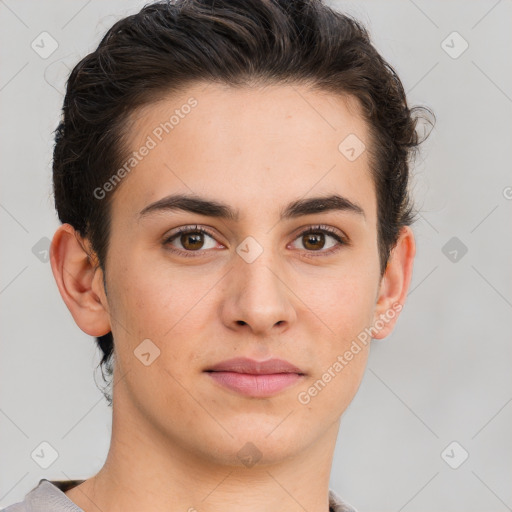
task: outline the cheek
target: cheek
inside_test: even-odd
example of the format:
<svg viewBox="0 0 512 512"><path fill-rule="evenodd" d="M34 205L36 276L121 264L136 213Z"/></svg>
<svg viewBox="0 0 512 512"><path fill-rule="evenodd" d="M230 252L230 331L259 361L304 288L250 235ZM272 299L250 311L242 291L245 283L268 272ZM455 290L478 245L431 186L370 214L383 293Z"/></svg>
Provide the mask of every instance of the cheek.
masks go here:
<svg viewBox="0 0 512 512"><path fill-rule="evenodd" d="M139 337L160 339L186 312L186 308L194 293L183 281L179 273L175 273L171 279L165 279L165 270L159 270L153 266L141 268L140 266L134 265L125 268L117 289L116 297L118 305L118 311L126 321L131 337Z"/></svg>
<svg viewBox="0 0 512 512"><path fill-rule="evenodd" d="M109 302L115 306L111 309L116 350L116 363L120 369L120 374L130 373L129 386L133 397L153 396L158 400L167 400L169 395L178 396L180 389L173 376L180 381L190 368L185 362L194 357L193 345L188 341L193 341L193 333L190 319L196 311L194 305L203 294L190 284L182 273L163 268L154 262L150 264L139 262L135 259L128 261L120 261L117 270L111 274L112 288ZM145 362L143 354L149 354ZM167 389L167 393L161 393L163 388Z"/></svg>
<svg viewBox="0 0 512 512"><path fill-rule="evenodd" d="M195 335L200 335L204 327L204 319L213 312L211 302L216 295L215 289L219 276L212 270L201 272L198 267L178 268L164 258L138 256L134 254L130 260L121 261L116 271L112 273L112 280L115 284L112 290L111 300L115 305L114 311L115 319L119 319L117 331L120 340L124 340L123 344L119 343L119 349L129 354L142 340L150 338L162 351L172 344L173 359L179 360L187 359L192 356Z"/></svg>
<svg viewBox="0 0 512 512"><path fill-rule="evenodd" d="M333 422L347 408L357 392L362 380L367 361L371 339L364 331L371 323L375 304L373 298L376 287L369 282L364 284L355 278L336 281L318 295L316 305L310 309L320 311L321 320L328 328L328 336L316 338L311 359L317 361L314 371L298 392L296 399L308 414L327 415Z"/></svg>
<svg viewBox="0 0 512 512"><path fill-rule="evenodd" d="M360 271L354 266L352 271L335 279L330 279L324 283L323 288L308 295L308 300L311 310L317 312L320 319L327 329L328 336L316 340L312 357L318 361L315 372L301 390L302 394L297 397L299 403L317 411L331 410L337 412L346 408L357 392L365 370L371 339L365 331L371 324L375 307L375 298L377 291L378 280L375 275L364 270Z"/></svg>
<svg viewBox="0 0 512 512"><path fill-rule="evenodd" d="M313 311L318 311L319 316L329 328L332 334L337 341L336 346L339 350L347 341L355 336L366 327L371 324L376 303L376 296L378 288L378 282L375 276L362 272L358 272L355 267L349 272L343 273L337 278L331 277L323 283L322 288L308 293L308 301Z"/></svg>

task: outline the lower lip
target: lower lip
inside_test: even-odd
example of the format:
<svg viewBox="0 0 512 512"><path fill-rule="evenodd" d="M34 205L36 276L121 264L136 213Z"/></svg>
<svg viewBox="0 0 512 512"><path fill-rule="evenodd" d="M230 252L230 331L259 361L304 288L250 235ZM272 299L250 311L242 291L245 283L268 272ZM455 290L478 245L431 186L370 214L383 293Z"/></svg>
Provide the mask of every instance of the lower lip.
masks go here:
<svg viewBox="0 0 512 512"><path fill-rule="evenodd" d="M220 372L207 372L213 379L224 386L241 394L253 397L268 397L273 395L296 383L302 376L295 373L286 373L257 375L218 371Z"/></svg>

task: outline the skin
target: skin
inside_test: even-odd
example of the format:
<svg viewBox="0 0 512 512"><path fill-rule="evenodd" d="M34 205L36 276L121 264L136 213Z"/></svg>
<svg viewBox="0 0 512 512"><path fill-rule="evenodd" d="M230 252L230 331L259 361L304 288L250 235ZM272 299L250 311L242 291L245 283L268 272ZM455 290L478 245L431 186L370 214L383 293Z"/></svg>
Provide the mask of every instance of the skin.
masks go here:
<svg viewBox="0 0 512 512"><path fill-rule="evenodd" d="M297 393L308 389L348 349L355 338L395 305L404 303L411 277L415 246L411 228L403 228L383 277L378 264L376 193L369 169L368 150L351 163L337 148L341 141L352 132L369 147L369 133L355 100L295 85L233 88L203 82L135 112L127 146L135 152L155 127L193 96L199 103L123 180L113 193L111 236L106 265L107 295L103 286L103 275L88 244L66 223L56 231L51 248L51 265L61 294L78 326L92 337L113 331L115 350L112 441L105 464L99 473L65 494L86 512L206 510L327 512L330 471L341 417L359 388L367 362L369 343L307 404L298 402ZM307 373L300 382L269 398L246 397L216 384L204 370L217 362L240 356L261 360L276 357L290 361ZM238 222L182 211L162 211L141 217L139 213L149 204L175 193L193 194L225 203L241 213ZM328 211L280 221L280 210L300 198L333 194L341 195L362 208L364 215L348 211ZM205 235L191 258L172 253L170 247L185 253L184 238L164 243L177 227L208 227L215 237ZM310 245L301 232L318 224L327 225L350 240L328 255L329 250L340 243L328 235ZM160 350L160 356L146 367L133 352L148 337ZM235 250L250 235L264 250L251 264L242 259ZM262 456L251 468L243 464L237 452L250 441ZM394 327L398 313L373 337L384 338Z"/></svg>

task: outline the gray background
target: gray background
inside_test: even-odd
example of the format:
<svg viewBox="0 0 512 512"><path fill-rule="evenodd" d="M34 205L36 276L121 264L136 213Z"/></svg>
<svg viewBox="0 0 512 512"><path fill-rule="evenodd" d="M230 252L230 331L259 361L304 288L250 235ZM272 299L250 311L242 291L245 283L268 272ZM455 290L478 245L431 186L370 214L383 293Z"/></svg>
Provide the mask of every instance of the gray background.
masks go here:
<svg viewBox="0 0 512 512"><path fill-rule="evenodd" d="M414 226L418 248L410 297L393 334L385 340L374 341L363 384L343 418L331 478L331 487L360 511L512 511L512 409L510 315L512 306L511 241L512 177L510 171L512 84L510 65L512 6L510 1L399 1L330 2L362 20L369 28L377 47L399 73L411 103L431 106L438 121L414 168L414 191L422 216ZM110 444L110 412L93 379L99 358L93 340L78 329L59 294L44 252L58 224L51 194L51 168L52 132L58 123L67 69L97 45L99 39L115 20L137 10L145 1L28 1L0 0L1 193L0 198L1 253L0 276L1 329L0 383L0 508L19 500L41 479L87 478L100 469ZM44 441L50 443L60 455L48 469L41 468L30 455ZM43 59L30 45L45 30L59 43L55 52ZM461 54L465 42L452 32L456 31L470 46ZM470 456L456 469L451 468L461 463L466 450Z"/></svg>

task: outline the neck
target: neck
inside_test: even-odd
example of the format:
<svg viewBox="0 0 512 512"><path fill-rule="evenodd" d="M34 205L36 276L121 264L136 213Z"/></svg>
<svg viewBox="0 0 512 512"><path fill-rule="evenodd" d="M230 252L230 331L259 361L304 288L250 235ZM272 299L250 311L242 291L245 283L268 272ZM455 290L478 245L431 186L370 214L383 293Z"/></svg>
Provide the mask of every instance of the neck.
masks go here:
<svg viewBox="0 0 512 512"><path fill-rule="evenodd" d="M329 512L329 480L334 450L339 427L339 419L332 424L320 439L299 453L293 453L282 460L274 453L273 459L267 458L252 444L233 440L233 446L243 446L243 451L233 450L237 456L232 458L218 454L198 452L193 446L185 446L182 439L173 439L141 418L135 410L127 411L115 406L115 397L111 444L105 464L99 473L65 494L86 512L125 512L133 510L150 510L154 512L196 511L209 512L220 510L224 512L280 512L284 510L296 512ZM255 463L239 454L253 456Z"/></svg>

